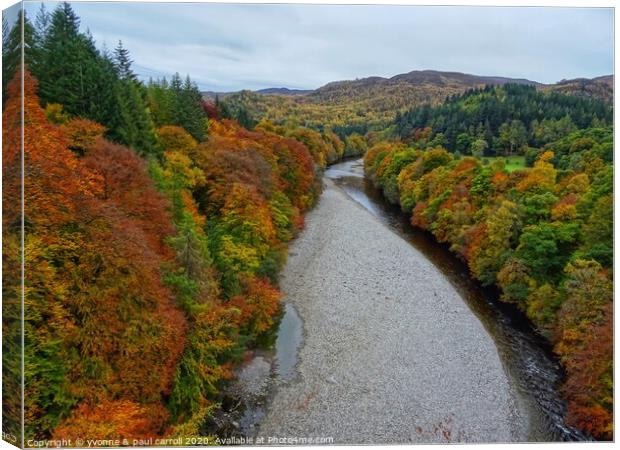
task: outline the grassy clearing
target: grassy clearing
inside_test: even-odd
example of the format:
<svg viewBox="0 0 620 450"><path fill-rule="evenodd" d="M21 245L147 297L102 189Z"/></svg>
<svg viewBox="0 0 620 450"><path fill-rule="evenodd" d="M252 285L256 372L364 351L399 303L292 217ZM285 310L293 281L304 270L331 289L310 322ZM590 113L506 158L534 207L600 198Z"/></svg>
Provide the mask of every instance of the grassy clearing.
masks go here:
<svg viewBox="0 0 620 450"><path fill-rule="evenodd" d="M485 164L491 164L493 161L502 160L505 162L505 169L509 172L525 168L526 167L525 160L525 156L511 156L507 157L487 157L481 158Z"/></svg>

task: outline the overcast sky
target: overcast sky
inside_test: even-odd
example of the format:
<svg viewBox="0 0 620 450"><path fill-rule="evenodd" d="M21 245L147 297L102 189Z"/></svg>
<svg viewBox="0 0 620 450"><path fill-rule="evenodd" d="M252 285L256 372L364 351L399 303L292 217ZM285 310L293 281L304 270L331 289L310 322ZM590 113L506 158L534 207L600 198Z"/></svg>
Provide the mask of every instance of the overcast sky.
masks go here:
<svg viewBox="0 0 620 450"><path fill-rule="evenodd" d="M120 38L135 60L134 70L143 78L154 77L175 73L188 74L205 90L226 91L271 87L316 88L331 81L379 75L387 77L413 70L429 69L458 71L472 74L517 77L548 83L570 78L599 76L613 73L613 9L567 8L537 8L389 6L367 6L111 3L71 3L81 19L83 29L89 28L98 44L113 48ZM26 4L28 15L33 18L41 2ZM53 9L54 3L46 2L48 9Z"/></svg>

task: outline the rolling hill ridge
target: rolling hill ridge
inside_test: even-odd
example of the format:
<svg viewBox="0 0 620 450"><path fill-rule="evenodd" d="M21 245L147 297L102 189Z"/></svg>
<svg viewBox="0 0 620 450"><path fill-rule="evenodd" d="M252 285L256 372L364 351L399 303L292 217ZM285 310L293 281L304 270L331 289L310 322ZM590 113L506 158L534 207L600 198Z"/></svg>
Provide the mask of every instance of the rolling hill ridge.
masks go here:
<svg viewBox="0 0 620 450"><path fill-rule="evenodd" d="M271 88L254 91L247 90L231 93L204 92L203 97L213 100L217 96L224 101L232 116L243 115L248 126L265 118L277 123L290 123L313 128L322 129L326 124L339 134L364 133L370 130L377 130L389 123L397 113L422 104L436 105L443 102L447 97L489 85L517 84L534 86L541 91L601 99L608 103L613 101L613 75L587 79L563 80L555 84L545 84L522 78L513 78L497 76L481 76L456 72L445 72L433 70L415 70L388 78L374 76L353 80L334 81L314 90L300 90L284 88Z"/></svg>

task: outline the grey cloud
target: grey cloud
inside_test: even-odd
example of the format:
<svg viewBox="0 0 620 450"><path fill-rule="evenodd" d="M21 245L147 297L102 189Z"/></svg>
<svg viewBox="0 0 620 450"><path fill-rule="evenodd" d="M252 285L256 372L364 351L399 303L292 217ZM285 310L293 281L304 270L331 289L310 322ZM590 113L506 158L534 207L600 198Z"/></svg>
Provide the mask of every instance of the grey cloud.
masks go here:
<svg viewBox="0 0 620 450"><path fill-rule="evenodd" d="M270 86L285 86L295 88L314 88L331 81L376 75L389 76L418 69L452 70L484 75L523 77L543 82L554 82L564 78L599 76L613 72L613 10L609 8L553 8L374 6L199 4L73 3L84 28L88 27L98 43L113 47L122 39L136 63L136 71L144 77L188 72L204 89L219 90L255 89ZM32 17L38 6L38 2L26 6Z"/></svg>

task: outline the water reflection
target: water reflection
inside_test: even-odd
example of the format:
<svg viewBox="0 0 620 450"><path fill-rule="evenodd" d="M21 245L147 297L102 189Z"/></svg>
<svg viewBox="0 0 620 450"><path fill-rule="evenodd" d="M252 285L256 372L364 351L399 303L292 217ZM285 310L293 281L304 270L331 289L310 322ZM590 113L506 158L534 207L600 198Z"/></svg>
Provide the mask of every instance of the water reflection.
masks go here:
<svg viewBox="0 0 620 450"><path fill-rule="evenodd" d="M276 350L275 361L275 370L280 379L284 381L288 381L294 378L296 373L295 369L298 358L298 350L301 344L303 338L302 333L302 322L292 304L288 303L284 305L284 315L280 323L278 330L278 334L275 345Z"/></svg>

